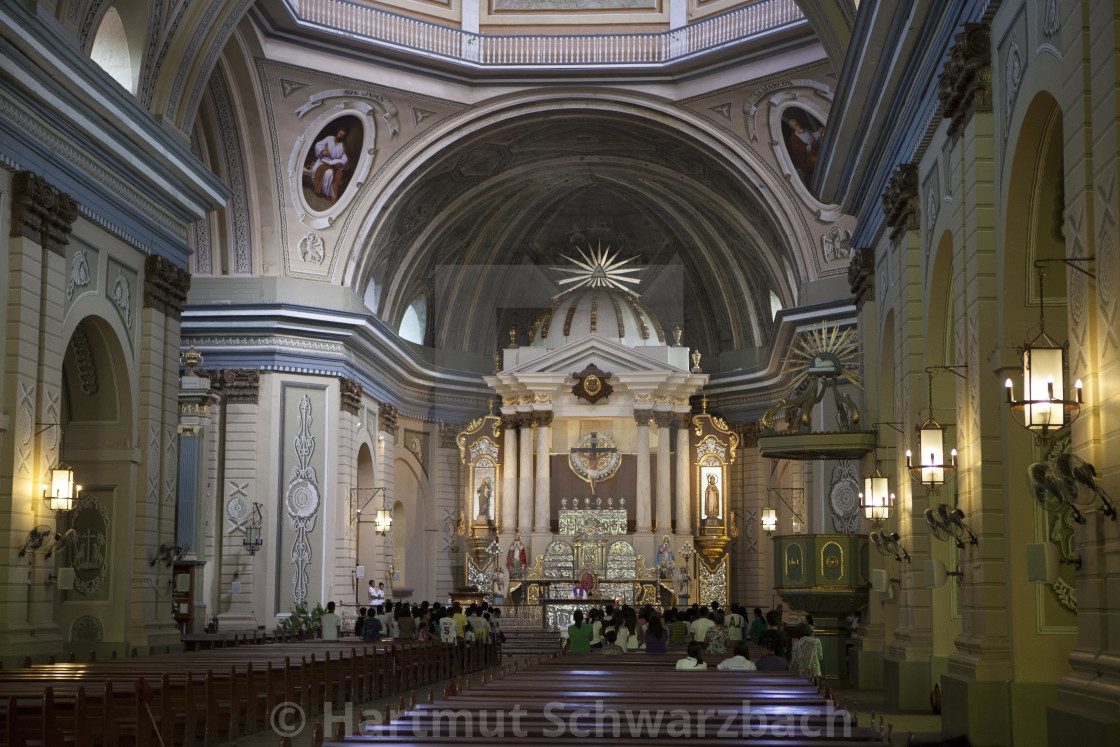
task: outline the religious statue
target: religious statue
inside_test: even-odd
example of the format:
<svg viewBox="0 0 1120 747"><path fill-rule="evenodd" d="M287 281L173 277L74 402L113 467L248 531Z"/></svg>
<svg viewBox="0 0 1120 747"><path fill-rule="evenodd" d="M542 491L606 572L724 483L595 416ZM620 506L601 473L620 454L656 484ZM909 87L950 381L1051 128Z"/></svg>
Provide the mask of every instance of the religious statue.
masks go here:
<svg viewBox="0 0 1120 747"><path fill-rule="evenodd" d="M511 576L515 575L523 570L527 565L527 551L521 540L520 535L516 535L508 550L506 560L506 566Z"/></svg>
<svg viewBox="0 0 1120 747"><path fill-rule="evenodd" d="M690 574L685 566L682 564L677 566L674 578L677 590L678 596L683 597L687 597L689 593Z"/></svg>
<svg viewBox="0 0 1120 747"><path fill-rule="evenodd" d="M711 520L717 520L720 516L720 493L719 488L716 482L716 476L710 474L708 477L708 484L705 490L704 496L705 518Z"/></svg>
<svg viewBox="0 0 1120 747"><path fill-rule="evenodd" d="M493 595L497 597L504 596L507 588L507 573L506 569L502 567L500 563L495 562L492 581Z"/></svg>
<svg viewBox="0 0 1120 747"><path fill-rule="evenodd" d="M490 515L490 504L492 492L492 485L489 477L483 477L477 489L477 515L479 519L489 520Z"/></svg>
<svg viewBox="0 0 1120 747"><path fill-rule="evenodd" d="M669 536L664 534L662 542L656 552L655 559L656 565L663 571L662 576L667 577L671 571L674 554Z"/></svg>

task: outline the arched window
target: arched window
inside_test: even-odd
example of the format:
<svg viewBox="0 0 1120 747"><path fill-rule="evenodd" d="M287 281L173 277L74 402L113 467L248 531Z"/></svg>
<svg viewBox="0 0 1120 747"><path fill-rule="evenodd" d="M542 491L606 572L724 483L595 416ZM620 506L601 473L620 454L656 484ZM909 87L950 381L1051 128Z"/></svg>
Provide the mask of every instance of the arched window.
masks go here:
<svg viewBox="0 0 1120 747"><path fill-rule="evenodd" d="M413 301L403 315L398 334L403 339L417 344L424 345L425 337L427 317L427 305L426 298L422 293Z"/></svg>
<svg viewBox="0 0 1120 747"><path fill-rule="evenodd" d="M133 93L137 90L144 32L147 12L146 3L138 2L118 2L106 11L98 27L90 52L91 59L127 90Z"/></svg>
<svg viewBox="0 0 1120 747"><path fill-rule="evenodd" d="M782 304L778 296L774 291L770 291L770 306L772 315L772 319L776 317L777 313L783 308Z"/></svg>

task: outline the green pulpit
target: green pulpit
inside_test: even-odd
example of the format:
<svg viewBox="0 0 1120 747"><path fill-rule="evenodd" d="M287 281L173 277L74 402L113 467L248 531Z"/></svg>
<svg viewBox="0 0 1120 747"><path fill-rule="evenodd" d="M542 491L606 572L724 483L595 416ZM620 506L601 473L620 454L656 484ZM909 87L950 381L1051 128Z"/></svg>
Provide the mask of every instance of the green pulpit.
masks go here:
<svg viewBox="0 0 1120 747"><path fill-rule="evenodd" d="M868 535L800 534L774 536L775 591L790 607L813 615L816 635L821 640L824 656L821 673L828 679L843 679L847 677L846 642L848 635L847 617L867 606L869 595Z"/></svg>

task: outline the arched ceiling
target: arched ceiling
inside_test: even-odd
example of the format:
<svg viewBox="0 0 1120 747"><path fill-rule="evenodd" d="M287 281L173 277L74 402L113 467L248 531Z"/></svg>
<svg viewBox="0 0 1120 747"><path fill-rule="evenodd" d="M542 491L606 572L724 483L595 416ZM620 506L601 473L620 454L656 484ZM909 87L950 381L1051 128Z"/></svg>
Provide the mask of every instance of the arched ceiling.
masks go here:
<svg viewBox="0 0 1120 747"><path fill-rule="evenodd" d="M775 292L785 306L797 302L791 280L804 274L773 206L776 200L761 194L749 178L712 149L668 124L617 112L567 108L506 118L424 158L424 167L397 190L363 240L356 282L360 293L371 280L380 291L377 313L393 326L420 293L427 295L430 345L488 355L509 342L505 332L512 324L521 328L521 343L534 318L559 290L560 271L577 246L608 244L644 267L638 292L668 330L681 325L684 344L715 354L765 345L771 334L770 292Z"/></svg>

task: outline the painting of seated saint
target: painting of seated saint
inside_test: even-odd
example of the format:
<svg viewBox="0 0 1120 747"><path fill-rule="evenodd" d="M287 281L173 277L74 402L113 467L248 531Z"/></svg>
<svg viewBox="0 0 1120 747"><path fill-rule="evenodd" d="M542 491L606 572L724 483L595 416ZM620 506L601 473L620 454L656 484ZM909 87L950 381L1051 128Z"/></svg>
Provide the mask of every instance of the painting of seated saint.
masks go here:
<svg viewBox="0 0 1120 747"><path fill-rule="evenodd" d="M812 181L824 132L824 125L814 116L805 110L797 107L788 107L782 113L781 125L784 142L794 168L804 185L808 187Z"/></svg>
<svg viewBox="0 0 1120 747"><path fill-rule="evenodd" d="M346 191L360 156L364 133L362 121L357 116L343 115L332 120L315 135L304 160L303 177L304 196L309 208L316 212L328 212Z"/></svg>

